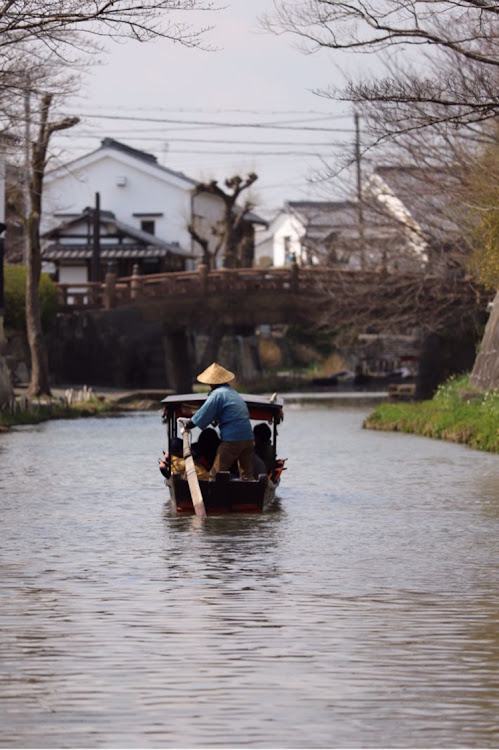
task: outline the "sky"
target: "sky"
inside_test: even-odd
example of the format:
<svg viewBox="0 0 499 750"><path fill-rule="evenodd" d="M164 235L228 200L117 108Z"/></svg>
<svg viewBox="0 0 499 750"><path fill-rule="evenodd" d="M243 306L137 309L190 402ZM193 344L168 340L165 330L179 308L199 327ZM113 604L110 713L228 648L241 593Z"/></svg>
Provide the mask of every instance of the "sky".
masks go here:
<svg viewBox="0 0 499 750"><path fill-rule="evenodd" d="M57 147L63 149L57 162L68 161L98 148L103 137L110 137L155 155L160 163L199 181L215 179L222 185L225 178L254 171L258 176L251 193L258 211L267 218L275 214L287 200L338 200L352 198L354 190L353 171L344 173L330 183L320 178L326 162L339 153L351 153L353 149L354 125L351 106L316 96L314 90L345 82L345 74L359 75L368 58L361 55L330 56L324 51L314 55L305 55L291 37L267 34L258 27L258 17L272 9L272 0L227 0L227 6L219 11L200 14L184 13L184 20L214 25L205 38L217 51L189 49L165 39L141 44L137 42L110 43L107 54L85 74L81 91L65 108L66 113L81 116L80 125L57 136Z"/></svg>

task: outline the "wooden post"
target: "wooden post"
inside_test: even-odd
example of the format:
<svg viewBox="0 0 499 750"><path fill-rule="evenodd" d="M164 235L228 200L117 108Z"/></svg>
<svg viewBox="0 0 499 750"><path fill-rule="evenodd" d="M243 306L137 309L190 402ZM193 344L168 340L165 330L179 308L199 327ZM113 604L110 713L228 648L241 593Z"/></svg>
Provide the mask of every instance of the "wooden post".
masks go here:
<svg viewBox="0 0 499 750"><path fill-rule="evenodd" d="M98 282L101 280L100 271L100 193L95 193L95 207L93 213L93 244L91 270L91 281Z"/></svg>
<svg viewBox="0 0 499 750"><path fill-rule="evenodd" d="M130 296L132 300L134 300L140 297L142 290L142 281L140 273L140 268L138 264L134 264L132 271L132 276L130 284Z"/></svg>
<svg viewBox="0 0 499 750"><path fill-rule="evenodd" d="M113 261L108 264L105 278L104 301L104 309L114 309L116 302L116 267Z"/></svg>
<svg viewBox="0 0 499 750"><path fill-rule="evenodd" d="M299 269L295 259L291 267L291 291L294 295L298 293L299 283L298 277L299 273Z"/></svg>

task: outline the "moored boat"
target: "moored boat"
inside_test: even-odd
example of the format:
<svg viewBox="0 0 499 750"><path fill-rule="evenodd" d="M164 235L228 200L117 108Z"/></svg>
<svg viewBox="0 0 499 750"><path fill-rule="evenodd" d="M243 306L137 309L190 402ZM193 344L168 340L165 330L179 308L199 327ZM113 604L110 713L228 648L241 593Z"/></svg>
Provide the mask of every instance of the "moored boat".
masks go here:
<svg viewBox="0 0 499 750"><path fill-rule="evenodd" d="M218 472L215 479L206 479L198 476L199 485L207 515L238 513L261 513L273 502L286 459L277 459L263 473L253 480L242 480L228 472ZM179 514L194 514L194 508L188 483L182 463L175 460L172 455L172 447L179 439L179 418L191 418L207 398L207 393L172 394L161 401L164 406L163 419L167 427L168 447L164 459L160 459L160 470L166 480L173 506ZM277 427L283 421L283 401L275 396L269 397L257 395L240 394L247 405L251 422L268 424L270 428L270 443L273 455L276 456Z"/></svg>

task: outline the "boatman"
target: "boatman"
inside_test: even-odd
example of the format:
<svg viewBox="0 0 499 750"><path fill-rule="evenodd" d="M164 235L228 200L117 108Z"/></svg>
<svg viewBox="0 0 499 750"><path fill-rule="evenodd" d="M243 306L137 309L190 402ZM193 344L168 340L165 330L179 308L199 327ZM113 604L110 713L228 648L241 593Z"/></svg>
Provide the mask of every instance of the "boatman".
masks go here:
<svg viewBox="0 0 499 750"><path fill-rule="evenodd" d="M196 378L201 383L210 385L211 389L205 402L185 425L185 429L191 429L197 427L203 430L215 420L219 425L221 441L210 474L213 479L218 471L229 471L234 461L238 462L240 478L247 480L253 480L252 456L254 449L254 439L248 409L244 400L236 390L228 384L235 378L234 374L217 363L213 363Z"/></svg>

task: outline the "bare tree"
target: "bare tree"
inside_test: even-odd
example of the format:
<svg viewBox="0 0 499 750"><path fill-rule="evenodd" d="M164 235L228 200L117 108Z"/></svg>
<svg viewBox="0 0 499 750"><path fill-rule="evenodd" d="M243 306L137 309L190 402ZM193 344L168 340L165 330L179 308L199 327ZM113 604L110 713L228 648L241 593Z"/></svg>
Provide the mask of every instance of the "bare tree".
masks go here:
<svg viewBox="0 0 499 750"><path fill-rule="evenodd" d="M387 0L380 2L360 0L304 0L300 1L278 0L275 4L275 11L262 19L263 26L276 33L288 33L298 38L308 53L320 50L382 54L387 53L386 60L392 60L398 53L415 60L414 51L418 53L418 67L423 54L435 59L446 54L467 65L464 75L459 65L452 70L441 70L437 78L429 77L424 70L416 73L410 63L398 68L398 74L349 84L345 91L339 91L335 86L318 92L325 96L345 99L358 104L373 103L384 105L390 103L399 106L399 120L396 132L403 132L406 128L404 113L408 112L411 120L409 128L415 127L413 106L429 105L424 118L416 127L443 122L462 125L486 121L498 114L497 79L499 68L499 5L485 0Z"/></svg>
<svg viewBox="0 0 499 750"><path fill-rule="evenodd" d="M27 41L42 41L50 50L59 54L62 46L75 44L75 37L68 37L68 32L81 32L99 37L117 38L125 37L143 41L163 37L190 47L200 46L203 33L207 28L196 29L184 22L171 20L175 14L193 11L214 10L214 3L209 0L26 0L22 3L11 0L4 0L0 6L0 48L16 47Z"/></svg>
<svg viewBox="0 0 499 750"><path fill-rule="evenodd" d="M494 143L498 134L490 125L497 122L499 111L499 3L487 0L329 0L276 0L274 11L262 19L264 27L275 33L287 33L296 38L306 52L354 52L374 55L385 62L385 74L349 81L343 90L333 85L315 91L322 97L351 102L362 116L366 134L364 161L383 152L380 148L389 143L388 159L393 163L406 164L420 175L419 193L426 198L432 193L425 215L427 225L432 222L437 248L446 267L454 263L463 268L473 243L473 233L466 230L476 225L475 216L485 211L490 218L490 205L479 201L469 188L473 181L473 167L487 143ZM354 157L326 167L320 178L326 179L354 162ZM420 294L416 288L404 291L404 300ZM364 320L377 313L369 305ZM389 281L383 281L383 293L389 293Z"/></svg>
<svg viewBox="0 0 499 750"><path fill-rule="evenodd" d="M41 100L40 109L38 134L32 145L31 166L31 176L29 188L30 208L26 221L28 240L27 274L26 285L26 319L28 339L31 357L31 378L28 390L28 396L50 394L50 382L47 351L41 323L40 301L38 292L41 272L40 220L41 216L43 180L46 164L48 146L52 135L57 131L71 128L80 121L77 117L69 117L56 121L49 121L50 108L53 98L53 94L44 94Z"/></svg>
<svg viewBox="0 0 499 750"><path fill-rule="evenodd" d="M18 134L19 151L31 141L30 176L27 205L22 207L28 239L26 306L27 331L32 363L32 373L28 393L34 395L50 392L47 355L41 324L38 288L41 270L40 226L43 180L50 140L54 132L71 127L79 121L72 117L49 119L53 103L53 91L61 91L59 78L65 78L64 90L68 92L69 70L81 70L83 65L89 65L90 54L100 50L106 39L129 38L142 42L162 37L189 47L202 47L204 34L208 27L197 28L175 19L177 13L182 18L185 12L215 10L214 4L209 0L27 0L21 3L11 0L0 1L0 47L2 55L0 74L0 127ZM22 110L27 98L40 98L38 133L33 141L27 131L27 124L32 116Z"/></svg>
<svg viewBox="0 0 499 750"><path fill-rule="evenodd" d="M250 173L245 179L237 175L225 180L225 185L229 192L220 187L217 181L197 184L193 196L205 193L215 195L222 200L224 208L222 220L203 229L197 228L194 224L190 224L188 229L192 237L201 247L203 251L203 262L210 267L215 265L218 254L223 248L223 266L227 268L235 268L249 264L248 239L243 229L246 221L246 215L255 205L249 197L240 207L236 203L242 192L248 189L259 177L254 173ZM210 242L210 236L216 242Z"/></svg>

